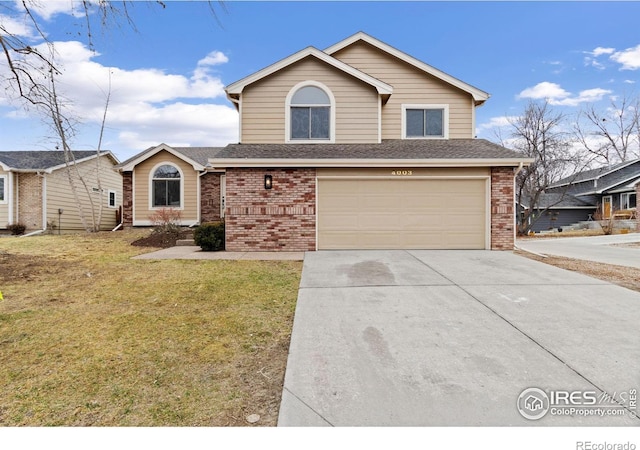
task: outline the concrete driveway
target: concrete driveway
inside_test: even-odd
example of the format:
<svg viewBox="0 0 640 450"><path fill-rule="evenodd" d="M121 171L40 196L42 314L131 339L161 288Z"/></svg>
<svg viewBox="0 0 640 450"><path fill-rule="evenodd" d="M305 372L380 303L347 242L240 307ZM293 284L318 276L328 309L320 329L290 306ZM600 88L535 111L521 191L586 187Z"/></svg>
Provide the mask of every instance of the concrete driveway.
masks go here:
<svg viewBox="0 0 640 450"><path fill-rule="evenodd" d="M640 233L616 235L566 238L532 239L521 239L517 241L517 246L521 249L541 254L560 256L597 262L640 268L640 247L627 247L619 245L640 242Z"/></svg>
<svg viewBox="0 0 640 450"><path fill-rule="evenodd" d="M472 251L323 251L306 253L296 311L278 426L362 426L603 425L640 425L640 419L632 416L629 395L640 387L640 294L601 281L523 258L508 252ZM546 392L578 392L569 403L588 402L596 395L598 406L605 416L553 415L551 407L566 404L554 400L542 406L549 412L539 420L524 419L517 407L519 395L527 388L537 388ZM519 402L535 400L541 391L529 391ZM582 407L572 410L555 408L556 412L587 414ZM529 415L540 410L535 404L526 404ZM618 402L601 404L603 394ZM622 411L622 416L610 415L613 410Z"/></svg>

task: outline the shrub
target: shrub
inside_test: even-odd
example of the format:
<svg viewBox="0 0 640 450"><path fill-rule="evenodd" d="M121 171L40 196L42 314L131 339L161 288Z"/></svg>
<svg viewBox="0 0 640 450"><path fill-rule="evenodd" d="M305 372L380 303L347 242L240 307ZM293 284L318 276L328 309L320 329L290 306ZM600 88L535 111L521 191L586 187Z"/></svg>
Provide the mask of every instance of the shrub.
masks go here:
<svg viewBox="0 0 640 450"><path fill-rule="evenodd" d="M161 208L148 217L154 228L154 232L179 235L180 231L181 215L181 211L171 208Z"/></svg>
<svg viewBox="0 0 640 450"><path fill-rule="evenodd" d="M27 226L22 223L13 223L15 224L10 224L6 227L11 233L13 235L21 235L25 233Z"/></svg>
<svg viewBox="0 0 640 450"><path fill-rule="evenodd" d="M196 245L200 246L203 251L219 251L225 249L225 225L223 221L220 222L212 223L206 223L202 224L195 229L194 236L194 240Z"/></svg>

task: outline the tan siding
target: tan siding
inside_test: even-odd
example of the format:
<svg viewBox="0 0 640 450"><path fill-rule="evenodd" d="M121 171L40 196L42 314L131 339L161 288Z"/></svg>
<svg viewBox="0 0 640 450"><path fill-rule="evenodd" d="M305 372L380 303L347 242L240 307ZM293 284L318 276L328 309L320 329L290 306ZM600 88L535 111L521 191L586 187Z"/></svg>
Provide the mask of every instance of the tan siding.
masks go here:
<svg viewBox="0 0 640 450"><path fill-rule="evenodd" d="M285 139L285 104L287 95L294 86L303 81L311 80L323 83L332 91L336 102L336 143L378 143L378 95L374 88L316 59L309 57L245 88L242 97L242 130L241 143L283 143Z"/></svg>
<svg viewBox="0 0 640 450"><path fill-rule="evenodd" d="M470 95L436 78L425 73L414 67L363 42L358 42L332 55L338 59L360 70L393 86L393 93L387 103L382 110L382 139L400 139L402 135L401 124L401 104L449 104L449 139L474 137L473 121Z"/></svg>
<svg viewBox="0 0 640 450"><path fill-rule="evenodd" d="M155 211L150 208L151 200L149 189L150 185L150 173L157 164L164 163L170 163L180 168L184 177L182 186L184 203L181 214L183 224L191 224L199 220L198 213L198 174L191 165L165 151L161 151L136 166L134 170L134 224L149 220L149 218Z"/></svg>
<svg viewBox="0 0 640 450"><path fill-rule="evenodd" d="M0 177L4 177L4 189L5 201L0 203L0 229L5 229L9 222L9 199L8 195L10 190L9 187L9 173L5 172L0 169Z"/></svg>
<svg viewBox="0 0 640 450"><path fill-rule="evenodd" d="M100 160L100 182L102 189L102 194L93 190L98 188L98 165L95 159L79 163L78 168L80 175L85 181L90 192L88 193L72 167L73 182L81 202L85 219L88 227L93 227L93 221L99 220L99 210L102 203L102 219L100 225L100 230L111 230L117 225L116 218L116 210L122 203L122 176L113 169L114 164L108 156L102 156ZM48 228L52 225L53 230L57 230L59 225L62 232L82 230L84 229L75 197L70 186L66 168L61 168L46 176L46 203ZM108 194L110 190L116 192L116 208L108 208ZM62 215L57 214L59 209L63 210Z"/></svg>

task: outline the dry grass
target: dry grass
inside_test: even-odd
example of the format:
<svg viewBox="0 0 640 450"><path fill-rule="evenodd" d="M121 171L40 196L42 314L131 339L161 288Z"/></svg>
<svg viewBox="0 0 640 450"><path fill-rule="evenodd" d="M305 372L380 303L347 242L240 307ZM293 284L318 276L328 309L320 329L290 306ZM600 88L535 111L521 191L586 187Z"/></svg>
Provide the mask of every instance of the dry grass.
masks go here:
<svg viewBox="0 0 640 450"><path fill-rule="evenodd" d="M551 256L543 257L527 252L520 250L516 250L515 253L525 257L568 270L580 273L612 283L633 290L640 292L640 269L628 267L575 259L556 256Z"/></svg>
<svg viewBox="0 0 640 450"><path fill-rule="evenodd" d="M246 425L247 414L260 414L258 425L274 425L276 421L302 263L298 262L222 261L131 261L131 256L152 250L129 245L141 236L139 231L82 235L0 239L0 288L5 300L0 302L0 425L201 426Z"/></svg>

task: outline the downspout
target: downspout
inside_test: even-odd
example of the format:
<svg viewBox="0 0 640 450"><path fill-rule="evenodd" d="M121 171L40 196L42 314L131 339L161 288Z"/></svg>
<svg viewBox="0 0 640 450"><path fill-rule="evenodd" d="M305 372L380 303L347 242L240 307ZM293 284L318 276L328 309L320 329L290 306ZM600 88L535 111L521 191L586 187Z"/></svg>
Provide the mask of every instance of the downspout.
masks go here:
<svg viewBox="0 0 640 450"><path fill-rule="evenodd" d="M514 174L513 185L513 202L515 210L514 219L514 225L513 236L514 248L518 248L515 243L516 243L517 233L517 221L515 221L515 216L517 216L518 212L516 204L516 187L515 180L520 171L522 170L524 166L523 162L520 162Z"/></svg>
<svg viewBox="0 0 640 450"><path fill-rule="evenodd" d="M189 226L189 229L198 225L202 222L202 194L201 189L202 183L201 178L208 173L205 167L205 170L198 174L197 199L198 198L197 202L198 218L197 222L194 223Z"/></svg>
<svg viewBox="0 0 640 450"><path fill-rule="evenodd" d="M9 170L8 175L8 188L5 193L8 198L8 214L9 218L8 223L13 225L14 221L14 204L13 187L14 181L13 172Z"/></svg>

